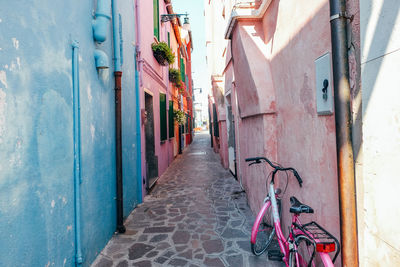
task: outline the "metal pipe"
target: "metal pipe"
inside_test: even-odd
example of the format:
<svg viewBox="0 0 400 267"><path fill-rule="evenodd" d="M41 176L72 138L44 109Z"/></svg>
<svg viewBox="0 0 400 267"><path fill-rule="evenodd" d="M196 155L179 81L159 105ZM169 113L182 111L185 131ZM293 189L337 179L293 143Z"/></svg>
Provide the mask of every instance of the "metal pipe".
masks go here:
<svg viewBox="0 0 400 267"><path fill-rule="evenodd" d="M107 39L108 28L110 19L110 0L98 0L97 3L97 7L95 15L96 17L92 22L92 27L94 39L98 42L102 43L103 42Z"/></svg>
<svg viewBox="0 0 400 267"><path fill-rule="evenodd" d="M140 28L140 18L139 5L140 1L135 0L135 11L136 33L136 66L135 76L136 78L136 107L137 111L136 115L137 147L137 169L138 189L137 187L138 193L138 197L141 203L143 200L143 196L142 169L141 138L141 108L140 103L141 91L140 89L142 85L142 64L143 62L141 58L140 33L141 33Z"/></svg>
<svg viewBox="0 0 400 267"><path fill-rule="evenodd" d="M116 191L117 195L116 199L117 203L117 215L116 213L117 221L117 230L119 233L123 233L127 230L123 224L123 181L122 158L122 133L121 110L121 101L122 103L121 94L121 78L122 76L119 51L120 53L120 48L118 43L120 39L118 35L119 34L118 23L119 21L116 14L117 7L116 6L116 0L112 0L113 29L114 58L114 67L115 89L115 119L116 141Z"/></svg>
<svg viewBox="0 0 400 267"><path fill-rule="evenodd" d="M83 260L81 248L81 233L80 202L81 167L80 166L81 162L80 158L81 154L81 147L80 138L81 134L80 127L80 118L79 79L79 45L77 41L74 41L72 44L73 53L72 58L72 65L73 87L73 124L74 158L74 195L75 217L74 224L75 222L75 266L79 266L82 264Z"/></svg>
<svg viewBox="0 0 400 267"><path fill-rule="evenodd" d="M358 248L356 207L354 166L351 133L350 91L347 46L346 21L345 13L346 9L346 4L345 0L330 0L331 32L333 66L335 105L336 137L338 170L339 192L342 253L342 265L354 267L358 266Z"/></svg>

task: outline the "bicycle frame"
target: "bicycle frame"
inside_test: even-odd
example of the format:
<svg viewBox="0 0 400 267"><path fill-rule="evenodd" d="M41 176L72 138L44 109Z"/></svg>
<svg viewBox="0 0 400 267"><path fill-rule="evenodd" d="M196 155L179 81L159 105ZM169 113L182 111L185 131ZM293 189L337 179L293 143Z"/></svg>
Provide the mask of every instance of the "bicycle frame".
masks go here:
<svg viewBox="0 0 400 267"><path fill-rule="evenodd" d="M256 221L259 221L264 215L266 210L272 205L272 210L275 230L281 252L283 253L283 261L287 267L289 267L289 256L291 248L297 249L296 245L294 241L295 236L301 234L312 237L311 233L304 232L300 229L294 225L302 225L299 219L299 214L293 214L292 217L291 231L290 231L288 240L286 239L281 229L281 225L276 198L274 184L272 181L269 186L269 192L268 196L265 201L263 206L257 216ZM330 257L328 253L320 252L315 252L318 253L325 267L332 267L334 266ZM252 230L251 237L251 242L255 243L257 232ZM298 254L296 256L296 261L299 262ZM318 243L318 239L313 239Z"/></svg>

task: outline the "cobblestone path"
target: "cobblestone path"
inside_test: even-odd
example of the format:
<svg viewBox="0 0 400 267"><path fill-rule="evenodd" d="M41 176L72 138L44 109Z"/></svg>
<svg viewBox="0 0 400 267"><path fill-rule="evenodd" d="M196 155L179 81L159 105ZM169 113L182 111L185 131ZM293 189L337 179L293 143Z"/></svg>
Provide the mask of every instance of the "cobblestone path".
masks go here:
<svg viewBox="0 0 400 267"><path fill-rule="evenodd" d="M209 134L197 134L193 144L185 150L182 156L177 157L168 169L162 176L153 190L137 208L130 214L125 223L127 229L126 233L114 236L92 265L93 267L158 266L267 266L284 266L280 263L268 261L266 254L257 257L253 256L250 250L250 233L254 217L247 204L246 196L233 176L221 166L219 158L210 147Z"/></svg>

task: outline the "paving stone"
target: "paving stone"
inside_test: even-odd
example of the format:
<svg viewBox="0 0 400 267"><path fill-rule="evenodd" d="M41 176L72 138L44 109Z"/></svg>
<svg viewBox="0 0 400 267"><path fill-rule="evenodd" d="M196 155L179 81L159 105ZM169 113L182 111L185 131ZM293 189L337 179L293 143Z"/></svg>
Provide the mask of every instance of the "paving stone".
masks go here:
<svg viewBox="0 0 400 267"><path fill-rule="evenodd" d="M206 257L204 261L203 260L204 265L208 266L219 267L225 267L224 263L218 258L212 258Z"/></svg>
<svg viewBox="0 0 400 267"><path fill-rule="evenodd" d="M234 220L236 221L231 221L230 224L233 228L241 226L242 222L241 220Z"/></svg>
<svg viewBox="0 0 400 267"><path fill-rule="evenodd" d="M190 238L190 233L186 231L182 231L178 230L173 234L172 238L175 244L187 244Z"/></svg>
<svg viewBox="0 0 400 267"><path fill-rule="evenodd" d="M171 244L167 242L162 242L157 244L156 243L156 248L159 250L163 250L167 248L171 247Z"/></svg>
<svg viewBox="0 0 400 267"><path fill-rule="evenodd" d="M148 252L155 248L154 246L149 245L142 243L136 243L129 248L129 259L132 260L138 259Z"/></svg>
<svg viewBox="0 0 400 267"><path fill-rule="evenodd" d="M190 249L186 251L177 255L179 257L184 258L190 260L193 258L193 251Z"/></svg>
<svg viewBox="0 0 400 267"><path fill-rule="evenodd" d="M233 239L244 238L250 238L250 236L248 236L240 230L231 228L228 228L224 230L222 234L222 237L229 239Z"/></svg>
<svg viewBox="0 0 400 267"><path fill-rule="evenodd" d="M128 261L126 260L122 260L124 261L119 262L116 267L128 267L129 265L128 266Z"/></svg>
<svg viewBox="0 0 400 267"><path fill-rule="evenodd" d="M169 264L173 266L185 266L188 261L181 259L173 259L169 261Z"/></svg>
<svg viewBox="0 0 400 267"><path fill-rule="evenodd" d="M140 237L139 235L138 241L139 241L143 242L148 240L148 236L146 235L141 235Z"/></svg>
<svg viewBox="0 0 400 267"><path fill-rule="evenodd" d="M152 251L147 254L146 255L147 258L152 258L158 255L158 251Z"/></svg>
<svg viewBox="0 0 400 267"><path fill-rule="evenodd" d="M242 267L243 265L243 259L242 255L231 255L233 256L229 256L225 257L225 259L230 267Z"/></svg>
<svg viewBox="0 0 400 267"><path fill-rule="evenodd" d="M155 262L162 264L163 264L169 259L165 257L159 257L155 259Z"/></svg>
<svg viewBox="0 0 400 267"><path fill-rule="evenodd" d="M169 251L162 256L169 258L173 256L175 254L171 251Z"/></svg>
<svg viewBox="0 0 400 267"><path fill-rule="evenodd" d="M91 267L96 267L103 260L102 264L112 266L123 267L128 266L185 266L237 266L250 267L257 266L284 267L281 262L277 263L268 261L266 254L256 257L251 254L249 241L251 228L254 221L254 216L247 203L247 199L239 184L228 171L221 167L219 155L213 152L209 142L209 136L201 134L195 137L193 144L184 150L182 155L178 155L172 164L161 176L153 190L144 199L144 203L138 205L125 222L128 231L124 234L114 235L111 241ZM190 155L191 151L205 151L204 155ZM109 255L106 261L104 255Z"/></svg>
<svg viewBox="0 0 400 267"><path fill-rule="evenodd" d="M176 246L175 248L177 252L179 252L183 251L188 247L186 246Z"/></svg>
<svg viewBox="0 0 400 267"><path fill-rule="evenodd" d="M204 249L207 254L223 252L224 248L222 241L218 239L219 240L208 240L203 242L203 244L202 244Z"/></svg>
<svg viewBox="0 0 400 267"><path fill-rule="evenodd" d="M193 257L196 259L198 259L203 260L204 258L204 254L200 253L201 254L197 254Z"/></svg>
<svg viewBox="0 0 400 267"><path fill-rule="evenodd" d="M111 267L113 265L113 261L104 257L93 267Z"/></svg>
<svg viewBox="0 0 400 267"><path fill-rule="evenodd" d="M159 242L164 240L168 238L168 235L166 234L158 234L160 235L156 235L151 238L149 242Z"/></svg>
<svg viewBox="0 0 400 267"><path fill-rule="evenodd" d="M123 253L120 253L116 254L112 256L113 260L120 259L124 257L126 255Z"/></svg>
<svg viewBox="0 0 400 267"><path fill-rule="evenodd" d="M252 253L251 248L251 246L250 241L246 240L248 241L236 241L236 243L240 249L249 253Z"/></svg>
<svg viewBox="0 0 400 267"><path fill-rule="evenodd" d="M152 267L152 265L151 261L147 260L142 261L133 263L133 266L138 267Z"/></svg>
<svg viewBox="0 0 400 267"><path fill-rule="evenodd" d="M145 228L144 233L169 233L174 231L175 227L148 227L150 228Z"/></svg>

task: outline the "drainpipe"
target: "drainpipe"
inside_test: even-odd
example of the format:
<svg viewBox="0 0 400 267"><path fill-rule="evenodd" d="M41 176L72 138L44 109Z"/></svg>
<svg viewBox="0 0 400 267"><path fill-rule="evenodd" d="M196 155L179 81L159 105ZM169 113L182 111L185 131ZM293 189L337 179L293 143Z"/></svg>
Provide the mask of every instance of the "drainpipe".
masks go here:
<svg viewBox="0 0 400 267"><path fill-rule="evenodd" d="M122 103L121 94L121 79L122 75L120 57L119 31L118 26L117 7L116 0L112 0L112 5L113 38L114 52L114 67L115 89L115 110L116 144L116 172L117 206L117 231L120 233L124 233L126 230L123 224L123 184L122 161L122 133L121 110L121 101Z"/></svg>
<svg viewBox="0 0 400 267"><path fill-rule="evenodd" d="M98 42L101 43L105 41L107 37L109 22L111 18L110 17L110 0L98 0L97 3L97 7L95 15L96 17L92 22L92 27L94 39Z"/></svg>
<svg viewBox="0 0 400 267"><path fill-rule="evenodd" d="M356 214L356 207L354 165L351 134L350 92L348 62L347 44L346 23L345 10L346 12L346 4L345 0L330 0L330 15L331 29L332 49L335 104L336 138L339 188L339 195L341 226L342 258L343 266L348 267L358 266L358 246Z"/></svg>
<svg viewBox="0 0 400 267"><path fill-rule="evenodd" d="M81 207L80 200L81 169L80 165L81 163L80 158L81 154L80 135L81 137L80 128L80 111L79 88L79 45L77 41L73 41L72 46L73 51L72 60L73 89L73 123L74 157L74 195L75 217L75 266L79 266L82 264L83 260L81 248L81 224L80 211Z"/></svg>
<svg viewBox="0 0 400 267"><path fill-rule="evenodd" d="M136 88L135 92L136 102L136 137L137 153L136 157L137 175L137 195L140 204L142 201L142 171L141 148L141 131L140 96L140 77L139 73L140 67L140 55L139 28L140 30L139 23L138 1L135 0L135 13L136 31L135 62L135 84Z"/></svg>

